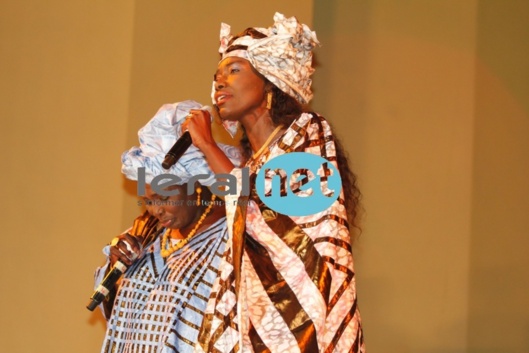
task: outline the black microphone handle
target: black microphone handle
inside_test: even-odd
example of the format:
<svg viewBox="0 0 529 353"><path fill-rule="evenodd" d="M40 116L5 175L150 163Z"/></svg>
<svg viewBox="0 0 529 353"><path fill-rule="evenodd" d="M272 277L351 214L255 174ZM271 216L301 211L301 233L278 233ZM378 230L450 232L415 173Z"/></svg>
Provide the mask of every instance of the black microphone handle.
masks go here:
<svg viewBox="0 0 529 353"><path fill-rule="evenodd" d="M98 286L94 292L87 306L86 306L88 310L93 311L105 298L108 294L114 287L117 282L123 273L126 271L127 267L120 261L116 261L114 265L110 271Z"/></svg>
<svg viewBox="0 0 529 353"><path fill-rule="evenodd" d="M190 133L186 130L179 139L175 143L166 155L163 162L162 161L162 166L164 169L168 169L172 167L180 158L190 146L192 143L192 139Z"/></svg>

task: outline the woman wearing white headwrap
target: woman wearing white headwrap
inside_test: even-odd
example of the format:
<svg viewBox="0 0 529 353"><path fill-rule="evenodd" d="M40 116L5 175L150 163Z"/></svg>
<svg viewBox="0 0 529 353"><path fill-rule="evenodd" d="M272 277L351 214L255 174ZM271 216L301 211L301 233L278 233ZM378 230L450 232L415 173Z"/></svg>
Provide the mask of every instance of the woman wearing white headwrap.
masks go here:
<svg viewBox="0 0 529 353"><path fill-rule="evenodd" d="M104 250L108 258L107 264L96 271L96 284L100 282L106 271L118 260L128 266L116 289L108 295L102 306L108 322L102 352L192 352L198 339L202 322L209 320L204 316L213 283L217 280L219 270L229 239L226 222L224 205L208 188L216 179L197 147L191 146L169 171L161 167L166 153L181 134L181 124L192 109L204 109L201 105L190 100L178 103L164 105L139 133L140 146L125 152L122 157L122 172L133 181L145 177L145 192L142 198L148 211L135 220L133 227L113 240ZM234 146L218 145L237 166L241 159L241 154ZM179 178L178 184L159 188L167 172ZM197 183L196 175L202 176ZM160 180L152 182L157 176Z"/></svg>
<svg viewBox="0 0 529 353"><path fill-rule="evenodd" d="M221 30L221 57L215 77L212 99L225 126L232 134L240 124L243 130L242 145L245 151L251 180L255 180L263 166L273 158L292 152L304 152L324 158L338 169L342 180L342 191L338 199L323 211L307 216L293 216L273 211L259 196L254 183L248 201L242 197L226 197L228 221L233 230L230 254L221 269L228 280L214 285L213 292L225 294L211 297L205 314L214 318L204 324L196 351L245 352L366 352L357 300L349 227L358 227L355 218L360 194L344 153L326 120L318 114L305 112L303 108L311 99L312 50L318 43L315 33L292 17L288 19L276 12L273 26L268 28L251 28L234 37L230 35L230 27L223 24ZM194 145L203 152L212 170L218 173L231 173L241 179L241 169L235 167L217 146L211 135L209 113L192 109L193 118L186 121L183 126L190 131ZM270 191L275 171L266 169L265 188ZM288 189L301 194L303 189L294 185L300 179L292 178ZM325 186L325 175L321 175L321 187Z"/></svg>

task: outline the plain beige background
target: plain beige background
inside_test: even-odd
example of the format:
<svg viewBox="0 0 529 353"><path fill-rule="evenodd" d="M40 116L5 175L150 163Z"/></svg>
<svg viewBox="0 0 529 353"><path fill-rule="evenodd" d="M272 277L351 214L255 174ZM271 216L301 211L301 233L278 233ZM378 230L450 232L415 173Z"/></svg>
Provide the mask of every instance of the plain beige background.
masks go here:
<svg viewBox="0 0 529 353"><path fill-rule="evenodd" d="M323 46L317 50L313 108L329 119L348 150L364 196L363 233L355 245L358 290L368 352L377 353L515 353L529 353L529 60L529 2L521 0L316 0L312 1L118 0L108 1L0 0L0 130L2 203L2 223L0 351L14 353L84 353L99 351L105 331L101 315L84 309L93 288L92 272L104 259L100 249L139 213L133 187L120 174L120 154L137 142L136 132L163 104L192 98L210 105L211 78L216 67L220 21L231 24L235 33L249 26L270 26L275 10L297 18L315 29ZM228 138L217 128L218 138Z"/></svg>

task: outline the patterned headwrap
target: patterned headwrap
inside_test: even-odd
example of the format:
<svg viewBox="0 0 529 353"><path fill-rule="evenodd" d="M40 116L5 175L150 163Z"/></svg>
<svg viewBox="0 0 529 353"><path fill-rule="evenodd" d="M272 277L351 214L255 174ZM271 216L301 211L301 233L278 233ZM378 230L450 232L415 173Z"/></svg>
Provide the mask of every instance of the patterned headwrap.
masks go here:
<svg viewBox="0 0 529 353"><path fill-rule="evenodd" d="M224 59L231 56L241 57L249 61L254 68L280 89L303 104L308 103L313 97L311 86L312 81L310 77L314 71L312 64L312 49L319 44L316 35L307 25L299 23L295 17L286 18L282 13L275 13L273 26L268 28L253 28L267 37L261 38L252 38L249 34L236 39L228 46L229 41L234 37L230 34L231 27L222 22L220 36L220 46L219 51Z"/></svg>
<svg viewBox="0 0 529 353"><path fill-rule="evenodd" d="M188 182L194 176L201 174L208 175L208 178L200 178L199 182L204 185L209 186L215 182L215 176L209 167L202 152L192 144L173 167L167 170L161 166L166 154L182 134L181 125L191 109L209 109L209 107L203 106L199 103L191 100L176 103L163 105L148 123L138 131L140 146L132 148L122 154L122 172L129 180L138 180L138 168L145 167L145 180L149 185L153 178L162 174L170 174L178 176L183 184ZM240 166L242 159L240 149L230 145L218 144L235 166Z"/></svg>

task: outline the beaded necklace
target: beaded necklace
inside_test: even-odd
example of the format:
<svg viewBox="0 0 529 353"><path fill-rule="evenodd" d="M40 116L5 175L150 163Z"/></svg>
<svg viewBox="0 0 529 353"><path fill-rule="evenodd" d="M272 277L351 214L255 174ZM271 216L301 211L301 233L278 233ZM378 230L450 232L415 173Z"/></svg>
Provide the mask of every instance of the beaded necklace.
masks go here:
<svg viewBox="0 0 529 353"><path fill-rule="evenodd" d="M170 237L171 229L167 228L164 234L162 239L161 250L160 252L163 258L165 259L178 250L185 246L195 234L211 210L213 206L216 195L213 194L209 205L199 219L196 224L194 228L190 231L186 238L172 246L170 246Z"/></svg>

